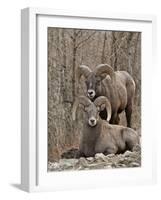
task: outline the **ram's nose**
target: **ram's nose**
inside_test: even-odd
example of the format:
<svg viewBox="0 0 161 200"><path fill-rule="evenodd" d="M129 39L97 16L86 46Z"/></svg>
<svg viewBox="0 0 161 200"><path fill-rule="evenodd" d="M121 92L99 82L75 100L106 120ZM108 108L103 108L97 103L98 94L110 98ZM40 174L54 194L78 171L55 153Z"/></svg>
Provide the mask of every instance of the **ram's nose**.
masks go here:
<svg viewBox="0 0 161 200"><path fill-rule="evenodd" d="M95 91L90 89L88 91L88 97L90 98L94 98L95 94Z"/></svg>
<svg viewBox="0 0 161 200"><path fill-rule="evenodd" d="M91 91L90 90L89 95L93 95L93 91Z"/></svg>
<svg viewBox="0 0 161 200"><path fill-rule="evenodd" d="M89 121L89 125L91 126L95 126L96 124L96 119L94 118L90 118Z"/></svg>

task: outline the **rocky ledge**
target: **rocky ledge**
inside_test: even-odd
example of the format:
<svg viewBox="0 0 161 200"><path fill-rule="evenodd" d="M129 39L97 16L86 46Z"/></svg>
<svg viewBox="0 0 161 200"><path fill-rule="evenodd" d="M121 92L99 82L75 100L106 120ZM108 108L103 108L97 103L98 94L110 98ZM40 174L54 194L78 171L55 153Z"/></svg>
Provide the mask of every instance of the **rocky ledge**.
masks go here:
<svg viewBox="0 0 161 200"><path fill-rule="evenodd" d="M134 150L133 152L129 151L127 151L123 154L110 154L105 156L105 155L101 153L95 154L95 156L93 157L88 157L86 158L82 157L78 159L70 158L71 159L64 158L59 160L59 162L48 162L48 170L49 172L54 171L74 170L82 170L97 169L101 169L120 168L139 167L141 166L141 150L139 146L137 146Z"/></svg>

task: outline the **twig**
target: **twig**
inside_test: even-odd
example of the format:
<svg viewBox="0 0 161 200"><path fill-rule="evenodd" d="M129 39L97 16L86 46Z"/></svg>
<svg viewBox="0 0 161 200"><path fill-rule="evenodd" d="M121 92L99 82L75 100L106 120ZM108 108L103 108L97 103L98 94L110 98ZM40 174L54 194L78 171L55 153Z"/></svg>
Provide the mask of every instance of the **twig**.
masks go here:
<svg viewBox="0 0 161 200"><path fill-rule="evenodd" d="M71 40L74 40L74 38L66 29L66 32Z"/></svg>
<svg viewBox="0 0 161 200"><path fill-rule="evenodd" d="M121 46L124 41L126 37L125 35L121 40L122 40L118 46L117 50L110 56L107 57L112 58L114 56L115 56L116 53L120 50Z"/></svg>
<svg viewBox="0 0 161 200"><path fill-rule="evenodd" d="M79 48L81 45L82 44L86 41L90 39L96 32L93 32L93 33L83 40L78 43L76 47L77 48Z"/></svg>
<svg viewBox="0 0 161 200"><path fill-rule="evenodd" d="M58 50L61 55L63 55L64 54L60 48L56 45L53 43L52 46L57 50Z"/></svg>

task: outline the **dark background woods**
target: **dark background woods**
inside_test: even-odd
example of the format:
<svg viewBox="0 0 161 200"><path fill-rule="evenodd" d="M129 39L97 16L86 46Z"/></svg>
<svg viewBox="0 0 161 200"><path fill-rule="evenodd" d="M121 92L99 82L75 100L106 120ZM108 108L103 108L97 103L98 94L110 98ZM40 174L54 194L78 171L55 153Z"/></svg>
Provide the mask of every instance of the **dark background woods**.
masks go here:
<svg viewBox="0 0 161 200"><path fill-rule="evenodd" d="M48 28L48 160L53 161L59 159L62 153L72 148L77 148L78 146L82 128L82 123L83 113L79 110L76 123L72 121L71 112L72 106L76 95L83 94L85 87L83 80L81 80L81 84L79 84L76 76L77 67L81 64L87 65L92 69L97 65L103 63L109 63L115 70L126 70L131 74L135 81L136 85L136 89L134 110L132 118L132 127L137 130L140 135L141 124L140 120L141 94L141 33L135 32L100 31L96 30L62 29L64 28ZM121 124L126 125L124 112L121 117Z"/></svg>

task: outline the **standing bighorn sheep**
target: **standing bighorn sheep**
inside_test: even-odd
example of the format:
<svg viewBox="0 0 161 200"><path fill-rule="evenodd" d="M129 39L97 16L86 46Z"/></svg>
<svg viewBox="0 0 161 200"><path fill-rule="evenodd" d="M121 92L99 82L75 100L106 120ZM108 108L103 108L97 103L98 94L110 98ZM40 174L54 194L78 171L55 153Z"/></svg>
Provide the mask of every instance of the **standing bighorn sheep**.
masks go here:
<svg viewBox="0 0 161 200"><path fill-rule="evenodd" d="M112 124L119 124L119 113L120 113L125 110L127 122L127 126L131 128L131 119L132 109L135 91L135 84L133 78L125 71L118 71L114 72L114 70L107 64L102 64L100 65L99 65L92 71L88 66L82 65L78 68L78 78L80 79L82 75L85 77L86 87L87 85L87 91L86 93L89 99L90 98L93 102L97 97L102 96L104 96L108 98L111 104L112 110L112 114L110 122ZM100 115L102 119L106 119L107 115L108 114L104 111L100 113Z"/></svg>
<svg viewBox="0 0 161 200"><path fill-rule="evenodd" d="M79 149L79 153L78 157L83 156L88 157L93 156L97 153L112 154L121 153L127 150L133 150L133 147L139 144L139 138L137 134L133 129L125 127L118 125L113 125L108 122L110 120L111 116L111 105L109 101L106 97L101 96L99 97L93 102L88 98L84 96L80 96L75 102L73 106L73 109L72 114L73 120L75 120L76 114L77 109L79 105L82 105L86 116L85 120L83 124L84 126L82 134L82 138ZM107 111L107 122L106 120L102 120L99 115L99 112L104 109L105 107Z"/></svg>

